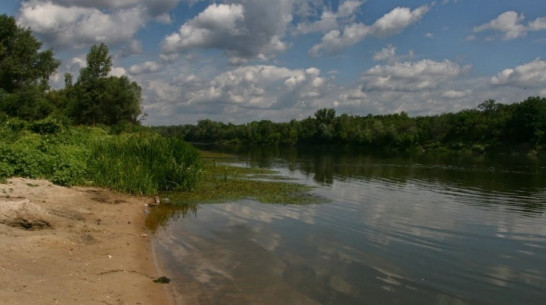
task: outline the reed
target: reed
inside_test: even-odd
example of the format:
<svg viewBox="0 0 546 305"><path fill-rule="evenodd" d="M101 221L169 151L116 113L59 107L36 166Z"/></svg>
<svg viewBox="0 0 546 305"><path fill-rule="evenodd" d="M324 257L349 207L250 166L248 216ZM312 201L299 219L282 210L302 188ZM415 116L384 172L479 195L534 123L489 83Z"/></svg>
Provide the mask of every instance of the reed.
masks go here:
<svg viewBox="0 0 546 305"><path fill-rule="evenodd" d="M134 194L154 194L160 191L185 191L193 189L199 181L202 173L199 152L190 145L181 140L156 136L146 136L130 135L124 137L120 136L96 143L93 148L88 169L89 177L95 185L102 186L117 190Z"/></svg>

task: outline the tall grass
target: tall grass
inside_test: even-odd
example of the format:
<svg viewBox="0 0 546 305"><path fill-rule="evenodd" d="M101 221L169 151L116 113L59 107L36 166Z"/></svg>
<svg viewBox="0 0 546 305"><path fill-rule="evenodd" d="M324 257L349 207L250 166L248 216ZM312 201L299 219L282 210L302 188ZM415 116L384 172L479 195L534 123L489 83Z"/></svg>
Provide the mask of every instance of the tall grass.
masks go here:
<svg viewBox="0 0 546 305"><path fill-rule="evenodd" d="M199 152L190 145L180 140L163 138L156 133L143 127L133 133L109 134L108 129L101 127L77 127L62 125L52 122L27 122L15 119L0 123L0 183L8 177L17 176L31 178L44 178L60 185L95 185L135 194L155 195L162 191L192 190L202 175L202 170Z"/></svg>
<svg viewBox="0 0 546 305"><path fill-rule="evenodd" d="M197 184L202 172L199 153L196 149L182 140L165 138L158 136L146 136L131 135L114 137L96 144L93 148L88 169L89 177L95 185L102 186L134 194L153 194L159 191L176 191L193 189Z"/></svg>

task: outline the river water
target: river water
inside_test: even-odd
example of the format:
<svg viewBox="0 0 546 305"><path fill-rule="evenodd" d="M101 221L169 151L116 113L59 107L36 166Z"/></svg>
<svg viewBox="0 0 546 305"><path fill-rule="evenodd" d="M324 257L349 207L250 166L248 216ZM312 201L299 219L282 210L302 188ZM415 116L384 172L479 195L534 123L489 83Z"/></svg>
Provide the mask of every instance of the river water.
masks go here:
<svg viewBox="0 0 546 305"><path fill-rule="evenodd" d="M324 198L328 202L305 205L262 204L251 199L219 204L204 204L172 210L169 220L155 232L154 244L160 265L173 281L169 284L176 292L178 304L337 304L341 305L360 304L493 304L546 304L546 160L523 156L409 156L373 155L354 152L335 152L319 149L295 150L258 149L229 151L238 155L238 165L271 168L299 182L314 186L313 193Z"/></svg>

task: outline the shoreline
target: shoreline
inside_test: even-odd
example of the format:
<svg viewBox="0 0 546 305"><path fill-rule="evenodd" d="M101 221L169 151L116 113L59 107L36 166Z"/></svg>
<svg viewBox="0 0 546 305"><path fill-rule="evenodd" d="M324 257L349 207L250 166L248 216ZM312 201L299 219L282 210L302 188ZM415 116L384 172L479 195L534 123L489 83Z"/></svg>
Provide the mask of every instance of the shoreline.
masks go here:
<svg viewBox="0 0 546 305"><path fill-rule="evenodd" d="M11 178L4 184L0 184L0 272L0 299L7 304L128 304L175 304L171 286L157 283L152 280L164 275L160 272L149 233L145 226L145 203L149 203L150 198L133 196L95 187L76 187L68 188L55 185L48 181L19 178Z"/></svg>

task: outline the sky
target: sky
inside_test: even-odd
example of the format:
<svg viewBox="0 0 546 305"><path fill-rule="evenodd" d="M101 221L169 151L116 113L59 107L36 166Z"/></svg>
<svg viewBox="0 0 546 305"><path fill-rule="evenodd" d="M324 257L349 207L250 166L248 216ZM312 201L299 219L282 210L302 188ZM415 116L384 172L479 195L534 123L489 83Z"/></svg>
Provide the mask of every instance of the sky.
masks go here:
<svg viewBox="0 0 546 305"><path fill-rule="evenodd" d="M147 125L193 124L202 118L239 124L263 119L281 122L306 118L322 108L334 108L337 114L373 115L405 112L411 116L430 115L476 108L481 102L491 99L507 104L522 101L530 96L546 96L546 30L546 1L540 0L221 0L214 1L195 0L1 0L0 13L14 16L20 26L29 27L46 48L51 48L62 64L50 80L53 88L63 88L66 71L77 77L79 70L86 65L85 57L92 45L103 42L108 45L113 61L112 75L125 75L142 87L142 109L147 115L143 123Z"/></svg>

